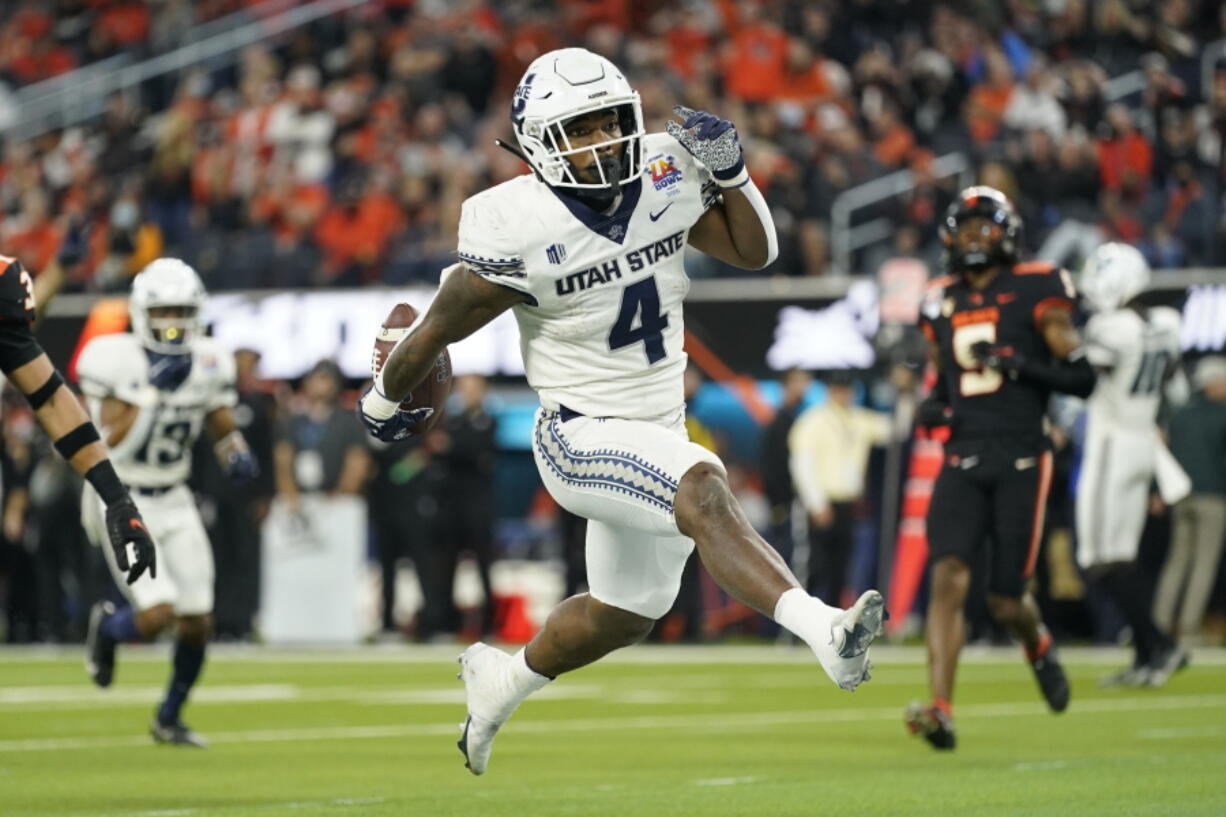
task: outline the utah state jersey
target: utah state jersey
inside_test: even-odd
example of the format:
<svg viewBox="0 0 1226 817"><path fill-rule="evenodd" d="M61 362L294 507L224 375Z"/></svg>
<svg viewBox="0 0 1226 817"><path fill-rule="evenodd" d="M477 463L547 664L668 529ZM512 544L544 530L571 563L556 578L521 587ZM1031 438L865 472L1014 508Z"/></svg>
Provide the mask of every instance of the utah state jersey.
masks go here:
<svg viewBox="0 0 1226 817"><path fill-rule="evenodd" d="M465 200L459 225L458 256L469 271L525 294L525 302L514 307L527 379L547 409L556 410L562 405L587 416L649 419L676 416L684 404L683 375L686 367L682 303L690 285L682 261L689 231L715 201L710 172L668 134L648 134L641 139L645 165L642 176L623 186L621 201L611 214L596 213L531 176L519 176Z"/></svg>
<svg viewBox="0 0 1226 817"><path fill-rule="evenodd" d="M953 415L952 440L1010 437L1041 439L1050 388L1025 379L1016 379L979 363L971 349L980 342L1010 346L1027 359L1038 362L1051 362L1051 354L1039 330L1043 314L1052 307L1072 310L1077 295L1067 272L1044 262L1026 262L1003 270L982 290L972 289L960 275L943 279L944 288L935 288L923 309L921 328L938 347L940 373L948 388Z"/></svg>
<svg viewBox="0 0 1226 817"><path fill-rule="evenodd" d="M35 316L35 300L33 290L33 279L17 259L0 255L0 322L12 322L28 324L32 322Z"/></svg>

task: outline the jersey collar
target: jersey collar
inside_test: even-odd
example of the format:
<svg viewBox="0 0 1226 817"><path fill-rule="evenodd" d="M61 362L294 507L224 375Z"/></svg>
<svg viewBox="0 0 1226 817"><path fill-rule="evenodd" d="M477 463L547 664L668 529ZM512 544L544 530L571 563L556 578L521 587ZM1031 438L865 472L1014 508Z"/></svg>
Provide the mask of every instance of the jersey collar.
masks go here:
<svg viewBox="0 0 1226 817"><path fill-rule="evenodd" d="M642 185L642 177L638 176L630 183L623 186L621 200L614 212L608 215L594 211L589 207L551 187L549 188L574 216L592 231L615 243L623 244L628 233L628 223L633 214L641 195Z"/></svg>

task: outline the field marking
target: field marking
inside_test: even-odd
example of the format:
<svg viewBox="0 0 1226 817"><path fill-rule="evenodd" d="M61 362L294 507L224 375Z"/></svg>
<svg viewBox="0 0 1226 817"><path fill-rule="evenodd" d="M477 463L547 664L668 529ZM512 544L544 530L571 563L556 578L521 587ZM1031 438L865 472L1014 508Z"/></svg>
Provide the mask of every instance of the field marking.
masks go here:
<svg viewBox="0 0 1226 817"><path fill-rule="evenodd" d="M694 785L701 786L725 786L749 784L757 782L765 778L757 776L743 776L741 777L731 777L704 779L694 781Z"/></svg>
<svg viewBox="0 0 1226 817"><path fill-rule="evenodd" d="M198 807L112 812L91 812L87 814L72 815L71 817L187 817L191 815L241 810L297 809L310 808L347 807L381 804L388 801L384 797L351 797L309 801L288 801L272 803L239 804L227 806Z"/></svg>
<svg viewBox="0 0 1226 817"><path fill-rule="evenodd" d="M421 664L453 662L466 645L420 645L394 644L308 648L244 644L210 644L210 660L275 664L353 664L358 663ZM640 645L631 649L618 651L601 660L602 665L682 665L801 664L814 662L812 654L804 645ZM82 647L6 645L0 648L0 666L24 663L39 663L81 660ZM1112 647L1061 647L1061 656L1066 663L1081 663L1106 666L1129 663L1133 657L1131 649ZM922 646L901 646L882 644L872 647L875 664L910 664L922 666L926 663L926 649ZM962 664L993 664L1014 663L1020 660L1019 648L969 645L962 651ZM165 643L152 645L124 645L122 661L167 662L171 645ZM1193 666L1226 666L1226 649L1215 647L1198 647L1191 650Z"/></svg>
<svg viewBox="0 0 1226 817"><path fill-rule="evenodd" d="M1066 761L1058 760L1047 760L1049 761L1022 762L1014 764L1011 768L1012 771L1026 772L1033 771L1049 771L1067 768L1070 764Z"/></svg>
<svg viewBox="0 0 1226 817"><path fill-rule="evenodd" d="M514 731L518 733L537 733L650 730L705 732L793 725L898 720L901 710L895 706L851 710L833 709L730 713L725 714L655 715L609 718L516 721ZM458 720L450 723L355 726L252 730L211 733L207 735L212 745L229 744L378 739L413 737L456 736L460 730ZM1079 716L1137 711L1176 710L1199 708L1226 708L1226 694L1094 699L1077 702L1074 712ZM134 735L1 740L0 753L112 748L152 745L147 737ZM959 714L979 718L1030 716L1047 712L1046 707L1037 701L962 705Z"/></svg>
<svg viewBox="0 0 1226 817"><path fill-rule="evenodd" d="M1199 727L1165 728L1146 729L1138 732L1138 737L1142 739L1156 740L1167 739L1226 737L1226 727L1214 726L1201 726Z"/></svg>
<svg viewBox="0 0 1226 817"><path fill-rule="evenodd" d="M120 687L104 690L82 683L77 685L8 687L0 686L0 706L15 706L26 712L37 704L86 704L91 707L110 704L128 705L158 702L166 691L164 686L142 686ZM192 696L194 702L242 703L247 702L292 701L299 699L300 689L293 684L253 684L249 685L202 685Z"/></svg>

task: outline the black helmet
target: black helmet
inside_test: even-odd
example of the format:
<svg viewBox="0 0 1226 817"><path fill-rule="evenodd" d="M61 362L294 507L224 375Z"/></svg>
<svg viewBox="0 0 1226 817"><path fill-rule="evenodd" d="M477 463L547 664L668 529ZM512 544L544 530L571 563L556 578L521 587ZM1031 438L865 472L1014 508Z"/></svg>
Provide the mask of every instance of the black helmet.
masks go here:
<svg viewBox="0 0 1226 817"><path fill-rule="evenodd" d="M949 207L941 224L939 234L944 247L948 266L957 272L964 269L978 270L999 264L1012 266L1019 258L1022 229L1022 222L1014 207L1007 197L997 189L985 186L973 186L963 190ZM1001 226L1001 236L989 250L964 253L957 247L956 236L960 223L971 217L983 217Z"/></svg>

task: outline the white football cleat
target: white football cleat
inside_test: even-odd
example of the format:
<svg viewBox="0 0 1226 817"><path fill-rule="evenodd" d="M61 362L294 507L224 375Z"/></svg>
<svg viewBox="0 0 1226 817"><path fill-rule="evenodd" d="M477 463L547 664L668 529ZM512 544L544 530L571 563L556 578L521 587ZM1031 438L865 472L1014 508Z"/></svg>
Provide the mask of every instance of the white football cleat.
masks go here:
<svg viewBox="0 0 1226 817"><path fill-rule="evenodd" d="M845 690L854 691L859 684L870 679L871 664L866 653L872 642L884 632L883 624L885 617L884 598L877 590L868 590L863 593L852 607L834 614L831 620L829 642L817 645L814 650L824 670L834 683Z"/></svg>
<svg viewBox="0 0 1226 817"><path fill-rule="evenodd" d="M524 689L512 669L513 656L478 641L457 658L462 668L458 677L466 683L467 718L462 727L462 736L456 744L465 756L467 768L475 775L482 775L487 767L494 739L498 731L532 689Z"/></svg>

